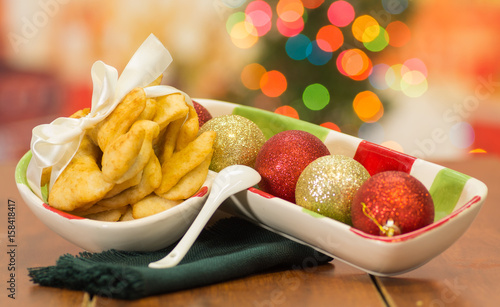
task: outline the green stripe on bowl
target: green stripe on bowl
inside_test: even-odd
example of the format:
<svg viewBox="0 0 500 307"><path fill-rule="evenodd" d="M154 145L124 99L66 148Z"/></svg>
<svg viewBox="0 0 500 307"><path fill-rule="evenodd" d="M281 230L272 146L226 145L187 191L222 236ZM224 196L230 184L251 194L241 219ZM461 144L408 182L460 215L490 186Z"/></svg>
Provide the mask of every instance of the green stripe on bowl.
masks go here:
<svg viewBox="0 0 500 307"><path fill-rule="evenodd" d="M17 165L15 171L15 179L16 183L25 184L23 185L29 186L27 180L26 176L27 168L32 157L32 152L28 151L20 160Z"/></svg>
<svg viewBox="0 0 500 307"><path fill-rule="evenodd" d="M290 117L259 109L245 106L238 106L233 110L233 114L245 117L256 123L263 132L266 138L268 139L278 133L287 130L300 130L308 132L314 135L323 141L327 138L326 137L330 131L330 129L317 125Z"/></svg>
<svg viewBox="0 0 500 307"><path fill-rule="evenodd" d="M466 183L471 177L453 170L446 168L444 168L438 172L429 190L435 206L435 217L434 221L437 221L451 213L455 207L462 193L464 187Z"/></svg>
<svg viewBox="0 0 500 307"><path fill-rule="evenodd" d="M305 208L302 208L302 212L306 213L310 215L315 218L325 218L325 216L313 211L309 210Z"/></svg>
<svg viewBox="0 0 500 307"><path fill-rule="evenodd" d="M15 171L15 177L16 183L23 184L29 187L26 174L29 163L32 157L32 152L28 151L20 160L17 165ZM41 187L41 192L44 203L48 203L48 186L47 184Z"/></svg>

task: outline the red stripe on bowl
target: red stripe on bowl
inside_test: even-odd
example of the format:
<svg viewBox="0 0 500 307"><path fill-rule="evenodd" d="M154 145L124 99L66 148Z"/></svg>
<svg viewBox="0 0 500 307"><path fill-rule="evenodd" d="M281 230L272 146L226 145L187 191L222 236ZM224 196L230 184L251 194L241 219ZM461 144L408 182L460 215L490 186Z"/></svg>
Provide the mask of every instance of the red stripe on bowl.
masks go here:
<svg viewBox="0 0 500 307"><path fill-rule="evenodd" d="M207 186L203 186L197 193L192 196L193 197L202 197L208 193L208 188Z"/></svg>
<svg viewBox="0 0 500 307"><path fill-rule="evenodd" d="M85 219L85 218L77 216L64 212L52 207L49 205L45 203L43 203L43 206L50 211L51 211L65 218L70 219Z"/></svg>
<svg viewBox="0 0 500 307"><path fill-rule="evenodd" d="M261 196L268 199L274 198L276 197L270 194L260 190L252 187L247 190L251 192L252 192Z"/></svg>
<svg viewBox="0 0 500 307"><path fill-rule="evenodd" d="M410 173L413 164L416 158L376 144L366 141L362 141L357 148L354 159L363 165L367 169L371 176L380 172L387 171L402 171L408 173Z"/></svg>

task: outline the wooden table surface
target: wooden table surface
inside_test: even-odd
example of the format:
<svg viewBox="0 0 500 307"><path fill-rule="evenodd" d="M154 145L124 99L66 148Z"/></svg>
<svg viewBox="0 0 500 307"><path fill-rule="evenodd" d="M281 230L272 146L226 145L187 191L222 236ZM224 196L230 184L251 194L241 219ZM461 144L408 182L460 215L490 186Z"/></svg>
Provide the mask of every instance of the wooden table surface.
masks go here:
<svg viewBox="0 0 500 307"><path fill-rule="evenodd" d="M500 158L482 154L467 161L439 163L483 181L489 187L489 194L478 216L470 228L454 245L422 267L405 274L389 278L375 277L335 260L328 264L311 270L275 271L209 286L131 301L116 300L102 297L91 298L83 292L44 287L32 284L27 275L27 267L54 265L58 257L66 253L77 254L81 249L59 237L40 222L28 209L18 193L14 180L15 161L0 163L0 230L1 237L0 256L0 306L234 306L418 306L499 306L500 297ZM7 245L7 217L9 200L15 203L16 219L15 292L15 300L8 297L10 257Z"/></svg>

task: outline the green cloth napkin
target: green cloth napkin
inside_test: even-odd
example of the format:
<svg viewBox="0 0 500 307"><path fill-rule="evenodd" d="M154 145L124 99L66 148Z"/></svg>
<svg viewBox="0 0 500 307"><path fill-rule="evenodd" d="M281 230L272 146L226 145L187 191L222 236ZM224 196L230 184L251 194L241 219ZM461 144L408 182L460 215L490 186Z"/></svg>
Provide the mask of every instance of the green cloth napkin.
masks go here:
<svg viewBox="0 0 500 307"><path fill-rule="evenodd" d="M134 299L212 284L266 271L272 269L289 269L315 264L322 265L333 259L324 255L307 246L295 242L236 217L230 217L219 221L209 228L204 229L181 263L174 267L165 269L151 269L146 266L151 262L163 258L175 245L153 252L131 252L112 250L99 253L82 252L76 257L68 254L60 257L54 266L27 269L33 282L41 285L85 291L93 295L124 299Z"/></svg>

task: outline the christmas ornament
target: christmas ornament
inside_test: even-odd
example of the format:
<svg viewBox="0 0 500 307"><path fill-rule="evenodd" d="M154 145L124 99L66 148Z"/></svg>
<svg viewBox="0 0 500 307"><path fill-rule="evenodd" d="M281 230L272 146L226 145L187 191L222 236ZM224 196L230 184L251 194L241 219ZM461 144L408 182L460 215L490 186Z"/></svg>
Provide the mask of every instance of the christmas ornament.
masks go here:
<svg viewBox="0 0 500 307"><path fill-rule="evenodd" d="M212 116L208 110L203 106L197 102L193 100L192 102L198 116L199 126L200 128L205 123L211 119L212 119Z"/></svg>
<svg viewBox="0 0 500 307"><path fill-rule="evenodd" d="M353 198L359 188L370 176L367 170L357 161L349 157L341 155L328 155L317 159L308 165L304 170L297 181L296 192L296 204L320 214L350 225L351 223L351 206Z"/></svg>
<svg viewBox="0 0 500 307"><path fill-rule="evenodd" d="M291 202L295 203L295 189L298 178L306 166L318 158L330 154L329 150L326 146L320 139L308 132L297 130L288 130L279 133L270 138L262 147L258 154L256 159L255 168L260 174L262 178L259 187L263 191Z"/></svg>
<svg viewBox="0 0 500 307"><path fill-rule="evenodd" d="M376 174L364 183L355 195L351 211L353 226L369 234L391 236L402 234L421 228L432 223L434 219L434 206L433 201L426 187L416 178L406 173L398 171L387 171Z"/></svg>
<svg viewBox="0 0 500 307"><path fill-rule="evenodd" d="M254 167L256 157L260 149L266 140L264 134L256 124L247 118L237 115L226 115L213 118L205 123L200 129L200 134L206 131L215 131L217 134L214 144L214 152L212 157L212 161L210 165L210 170L218 172L228 166L238 164Z"/></svg>

